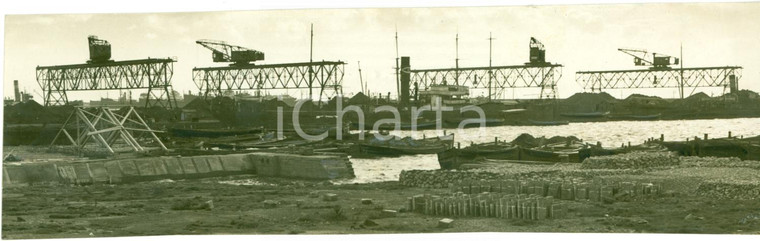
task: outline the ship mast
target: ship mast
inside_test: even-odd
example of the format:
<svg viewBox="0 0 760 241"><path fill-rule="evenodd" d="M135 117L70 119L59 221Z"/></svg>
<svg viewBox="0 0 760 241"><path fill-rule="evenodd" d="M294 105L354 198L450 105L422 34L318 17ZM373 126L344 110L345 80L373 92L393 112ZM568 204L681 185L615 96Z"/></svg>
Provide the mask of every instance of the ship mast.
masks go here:
<svg viewBox="0 0 760 241"><path fill-rule="evenodd" d="M455 48L456 52L455 65L455 85L459 85L459 66L458 47L458 43L459 37L458 39L458 34L457 32L455 42L456 46Z"/></svg>
<svg viewBox="0 0 760 241"><path fill-rule="evenodd" d="M489 43L489 68L488 73L489 77L488 84L488 100L490 101L492 97L492 76L493 78L492 69L492 40L494 40L491 33L489 31L489 39L488 37Z"/></svg>
<svg viewBox="0 0 760 241"><path fill-rule="evenodd" d="M400 104L402 100L400 100L401 96L400 84L399 61L398 41L398 34L397 27L396 25L395 37L395 41L396 57L395 61L396 61L395 73L396 81L397 92Z"/></svg>

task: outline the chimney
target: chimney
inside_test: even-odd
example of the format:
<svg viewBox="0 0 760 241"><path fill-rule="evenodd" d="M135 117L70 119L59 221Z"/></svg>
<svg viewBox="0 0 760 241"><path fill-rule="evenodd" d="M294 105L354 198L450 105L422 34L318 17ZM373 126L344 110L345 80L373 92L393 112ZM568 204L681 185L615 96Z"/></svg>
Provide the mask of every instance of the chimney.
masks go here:
<svg viewBox="0 0 760 241"><path fill-rule="evenodd" d="M401 57L400 72L400 86L399 101L402 106L408 106L410 98L410 57Z"/></svg>
<svg viewBox="0 0 760 241"><path fill-rule="evenodd" d="M21 96L19 91L18 80L14 80L14 84L15 98L15 102L20 102L21 100Z"/></svg>

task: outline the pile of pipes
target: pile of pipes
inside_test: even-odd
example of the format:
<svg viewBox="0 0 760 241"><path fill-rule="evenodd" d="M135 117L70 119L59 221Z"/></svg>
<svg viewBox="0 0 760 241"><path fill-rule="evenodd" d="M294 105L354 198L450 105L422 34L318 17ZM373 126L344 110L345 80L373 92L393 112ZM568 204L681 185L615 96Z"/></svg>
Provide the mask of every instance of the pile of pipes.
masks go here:
<svg viewBox="0 0 760 241"><path fill-rule="evenodd" d="M443 197L435 195L418 195L408 198L408 210L429 215L440 215L460 217L492 217L508 219L525 219L534 220L560 218L565 217L566 213L566 209L562 203L557 202L551 197L542 197L535 195L484 193L473 195L457 192L450 196Z"/></svg>
<svg viewBox="0 0 760 241"><path fill-rule="evenodd" d="M678 166L681 160L673 152L632 152L630 153L606 156L596 156L585 159L580 167L583 169L643 169L659 167Z"/></svg>
<svg viewBox="0 0 760 241"><path fill-rule="evenodd" d="M760 184L756 181L731 181L721 180L719 181L710 181L700 184L697 189L697 193L706 196L719 199L725 199L748 200L760 199Z"/></svg>

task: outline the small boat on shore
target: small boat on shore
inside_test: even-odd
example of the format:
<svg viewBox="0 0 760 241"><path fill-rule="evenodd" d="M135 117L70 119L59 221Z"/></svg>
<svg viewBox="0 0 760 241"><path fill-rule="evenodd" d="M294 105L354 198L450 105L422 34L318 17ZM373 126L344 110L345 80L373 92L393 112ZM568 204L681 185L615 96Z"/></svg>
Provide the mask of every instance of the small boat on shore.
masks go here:
<svg viewBox="0 0 760 241"><path fill-rule="evenodd" d="M638 120L650 120L659 119L661 115L659 112L658 114L650 115L631 115L627 116L628 118Z"/></svg>
<svg viewBox="0 0 760 241"><path fill-rule="evenodd" d="M528 124L530 125L537 126L554 126L563 125L567 125L570 123L567 121L540 121L528 120Z"/></svg>
<svg viewBox="0 0 760 241"><path fill-rule="evenodd" d="M174 137L197 137L216 138L221 137L241 135L254 134L258 134L262 133L262 128L246 129L232 129L228 130L218 129L191 129L175 128L171 128L169 131L170 135Z"/></svg>
<svg viewBox="0 0 760 241"><path fill-rule="evenodd" d="M373 139L368 141L357 144L359 154L385 156L413 155L420 154L434 154L445 151L453 147L453 134L444 136L420 139L413 139L410 137L400 138L396 137L386 140Z"/></svg>
<svg viewBox="0 0 760 241"><path fill-rule="evenodd" d="M473 163L480 159L487 158L487 159L506 160L519 160L519 147L503 142L493 143L495 142L490 142L491 143L476 144L460 149L451 149L437 153L437 158L442 169L455 169L464 164Z"/></svg>
<svg viewBox="0 0 760 241"><path fill-rule="evenodd" d="M598 118L607 116L611 112L607 111L609 112L596 112L576 113L564 113L560 114L561 116L575 118Z"/></svg>

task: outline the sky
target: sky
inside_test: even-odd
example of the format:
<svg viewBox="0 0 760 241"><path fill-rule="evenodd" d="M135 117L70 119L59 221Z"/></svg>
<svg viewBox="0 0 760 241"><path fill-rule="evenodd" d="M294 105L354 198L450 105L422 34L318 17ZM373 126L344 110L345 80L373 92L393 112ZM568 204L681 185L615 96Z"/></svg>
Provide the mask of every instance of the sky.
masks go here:
<svg viewBox="0 0 760 241"><path fill-rule="evenodd" d="M309 27L314 24L314 60L346 61L343 94L352 95L360 90L358 65L361 61L362 78L373 93L396 92L394 70L396 57L394 35L397 30L399 56L410 56L412 69L449 68L455 65L455 36L459 34L459 58L461 67L487 66L489 59L489 34L493 35L493 65L516 65L528 62L528 45L530 37L535 37L545 44L547 61L564 65L558 85L559 97L564 98L583 91L575 79L575 71L636 69L630 56L618 52L617 48L641 48L678 57L682 45L684 67L739 66L744 67L740 88L760 92L760 14L760 3L739 3L659 4L642 4L427 8L332 9L232 11L179 13L18 15L5 15L3 93L5 97L13 97L13 80L19 80L21 89L32 93L38 101L42 92L35 79L35 67L83 63L88 59L87 36L94 35L111 42L113 60L175 57L173 83L174 89L183 93L199 91L191 79L191 68L225 65L212 62L210 51L195 43L198 39L215 39L265 52L267 60L256 63L267 64L309 61ZM70 92L69 98L90 100L117 96L119 92ZM669 98L678 96L674 89L655 92L648 90L641 92ZM531 98L536 96L531 91L519 90L511 95L517 98ZM696 90L717 96L724 90L714 88ZM633 92L614 90L609 93L619 98ZM305 96L299 91L288 91L296 97Z"/></svg>

